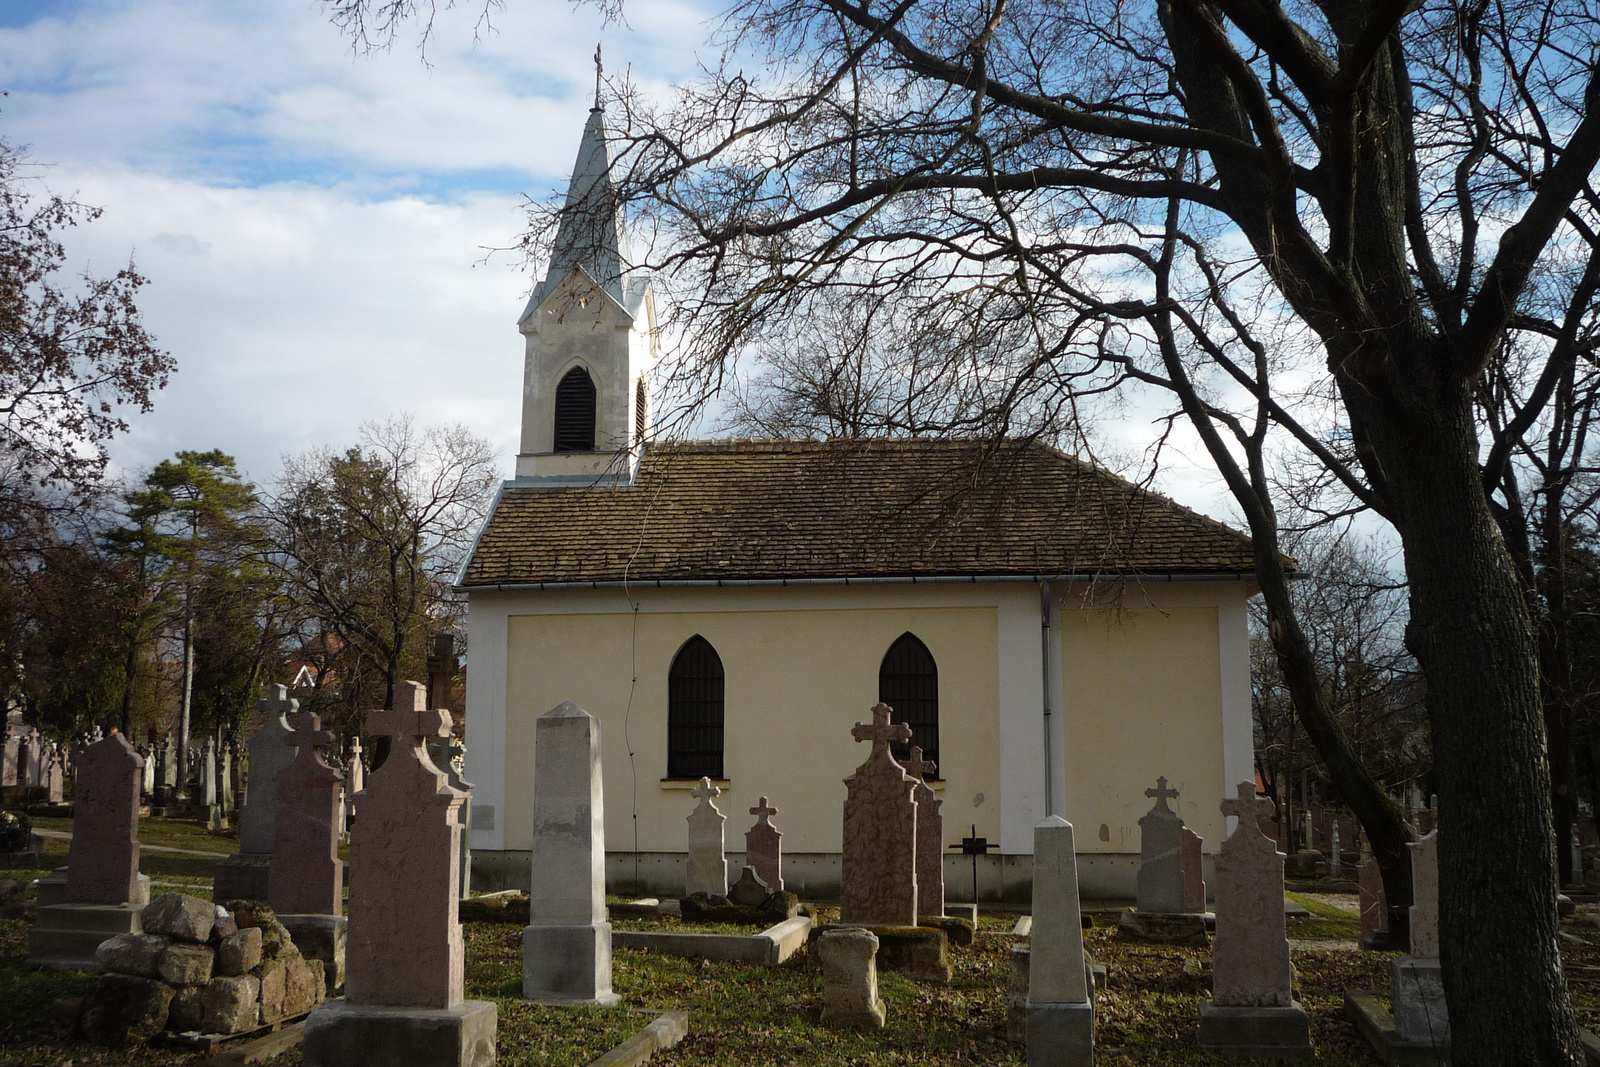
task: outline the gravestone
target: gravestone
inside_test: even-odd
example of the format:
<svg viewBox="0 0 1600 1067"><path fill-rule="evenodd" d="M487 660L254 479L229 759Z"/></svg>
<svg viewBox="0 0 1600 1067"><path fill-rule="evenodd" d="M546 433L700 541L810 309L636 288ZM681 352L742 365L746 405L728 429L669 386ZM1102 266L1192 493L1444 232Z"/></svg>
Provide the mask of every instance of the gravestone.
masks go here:
<svg viewBox="0 0 1600 1067"><path fill-rule="evenodd" d="M1026 1013L1027 1054L1030 1067L1093 1067L1093 1009L1085 966L1073 826L1058 816L1049 816L1034 828L1033 918Z"/></svg>
<svg viewBox="0 0 1600 1067"><path fill-rule="evenodd" d="M536 720L534 784L534 822L529 922L523 933L523 997L544 1004L614 1006L620 999L612 990L611 930L604 901L605 850L599 721L568 700Z"/></svg>
<svg viewBox="0 0 1600 1067"><path fill-rule="evenodd" d="M750 814L757 816L757 823L745 834L746 848L746 864L755 869L758 877L774 892L783 892L781 832L772 825L770 818L780 812L770 805L767 796L762 796L758 805L748 810Z"/></svg>
<svg viewBox="0 0 1600 1067"><path fill-rule="evenodd" d="M1182 832L1182 865L1185 885L1184 900L1184 911L1188 913L1205 913L1207 906L1207 890L1203 872L1203 839L1191 829L1185 827Z"/></svg>
<svg viewBox="0 0 1600 1067"><path fill-rule="evenodd" d="M46 762L45 781L48 803L59 804L64 801L64 772L65 750L58 746L53 745Z"/></svg>
<svg viewBox="0 0 1600 1067"><path fill-rule="evenodd" d="M157 777L157 749L154 743L141 750L141 755L145 761L142 774L141 794L148 799L153 799L156 793Z"/></svg>
<svg viewBox="0 0 1600 1067"><path fill-rule="evenodd" d="M220 749L218 775L218 799L223 816L234 814L234 791L232 786L233 772L233 756L232 747L225 745Z"/></svg>
<svg viewBox="0 0 1600 1067"><path fill-rule="evenodd" d="M1200 1004L1199 1044L1204 1048L1262 1058L1311 1058L1308 1015L1292 996L1292 971L1286 934L1283 883L1285 855L1277 851L1276 843L1261 833L1256 815L1269 801L1257 799L1253 781L1238 784L1236 798L1222 801L1221 813L1238 817L1236 829L1223 843L1214 860L1216 875L1216 935L1213 947L1213 996Z"/></svg>
<svg viewBox="0 0 1600 1067"><path fill-rule="evenodd" d="M1182 818L1168 806L1167 801L1180 795L1177 790L1168 788L1166 777L1159 777L1156 788L1145 791L1147 797L1154 798L1155 803L1151 810L1139 820L1141 831L1141 861L1137 876L1137 911L1144 913L1171 914L1185 912L1185 887L1182 863L1182 838L1184 827Z"/></svg>
<svg viewBox="0 0 1600 1067"><path fill-rule="evenodd" d="M352 867L346 996L317 1008L306 1021L303 1062L309 1067L345 1067L350 1064L415 1064L419 1067L479 1067L495 1061L497 1019L494 1001L464 1001L464 942L459 916L459 806L465 798L429 758L423 742L450 733L449 713L426 710L426 687L409 681L396 686L392 709L368 713L369 730L392 738L390 754L361 795L365 816L353 827L351 851Z"/></svg>
<svg viewBox="0 0 1600 1067"><path fill-rule="evenodd" d="M1388 919L1386 898L1380 866L1375 858L1370 857L1360 866L1359 879L1360 932L1360 945L1364 948L1378 947L1377 935L1382 933L1385 945L1388 931Z"/></svg>
<svg viewBox="0 0 1600 1067"><path fill-rule="evenodd" d="M1410 908L1410 955L1391 961L1391 992L1396 1039L1401 1044L1441 1050L1449 1048L1450 1032L1438 953L1438 830L1434 830L1409 845L1412 873L1413 903Z"/></svg>
<svg viewBox="0 0 1600 1067"><path fill-rule="evenodd" d="M140 932L139 912L148 901L148 878L139 874L138 792L143 760L119 732L115 732L85 749L78 762L74 802L73 836L69 849L64 890L57 903L41 903L29 939L29 964L54 969L98 970L94 952L101 942L119 934Z"/></svg>
<svg viewBox="0 0 1600 1067"><path fill-rule="evenodd" d="M470 895L471 869L472 860L467 830L470 825L472 802L472 784L464 779L464 765L465 743L457 738L452 736L429 743L429 756L437 767L446 774L451 786L463 792L466 798L457 812L463 831L460 837L461 856L460 873L460 895L464 900Z"/></svg>
<svg viewBox="0 0 1600 1067"><path fill-rule="evenodd" d="M208 829L218 829L221 825L221 808L218 800L217 781L218 764L215 739L208 736L202 749L199 762L199 801L201 808L201 820Z"/></svg>
<svg viewBox="0 0 1600 1067"><path fill-rule="evenodd" d="M244 801L238 820L239 851L225 858L217 867L214 885L214 900L243 899L266 901L270 888L270 867L276 832L277 774L295 758L296 749L291 740L293 732L286 715L297 711L300 702L289 697L287 685L270 686L269 697L257 701L256 708L266 716L263 724L246 742L249 772Z"/></svg>
<svg viewBox="0 0 1600 1067"><path fill-rule="evenodd" d="M163 791L164 802L170 803L176 796L178 776L176 743L169 735L163 736L160 753L160 786Z"/></svg>
<svg viewBox="0 0 1600 1067"><path fill-rule="evenodd" d="M1330 835L1330 857L1329 864L1332 875L1336 878L1342 878L1342 857L1339 825L1335 822L1331 828Z"/></svg>
<svg viewBox="0 0 1600 1067"><path fill-rule="evenodd" d="M12 709L6 712L5 730L3 745L3 761L0 761L0 785L8 787L21 785L19 770L23 734L25 729L21 709Z"/></svg>
<svg viewBox="0 0 1600 1067"><path fill-rule="evenodd" d="M858 723L852 729L853 739L872 743L868 757L845 782L848 791L844 806L843 851L841 870L841 922L862 924L916 926L918 916L916 870L917 859L915 782L892 756L889 744L911 740L911 727L889 722L893 709L881 703L873 707L871 725Z"/></svg>
<svg viewBox="0 0 1600 1067"><path fill-rule="evenodd" d="M924 759L921 748L912 745L906 771L916 784L913 795L916 802L916 838L917 852L916 875L917 901L919 918L941 918L945 916L945 894L943 861L942 802L925 780L938 769L933 761Z"/></svg>
<svg viewBox="0 0 1600 1067"><path fill-rule="evenodd" d="M338 916L342 914L343 867L337 851L339 831L338 812L341 775L324 761L319 749L334 740L332 733L322 730L317 713L301 713L289 741L299 750L290 763L277 772L275 794L274 845L270 867L268 903L280 915L315 915Z"/></svg>
<svg viewBox="0 0 1600 1067"><path fill-rule="evenodd" d="M687 818L689 838L684 896L702 893L712 896L726 896L728 888L724 835L725 817L714 804L714 800L722 791L704 776L689 794L699 802Z"/></svg>

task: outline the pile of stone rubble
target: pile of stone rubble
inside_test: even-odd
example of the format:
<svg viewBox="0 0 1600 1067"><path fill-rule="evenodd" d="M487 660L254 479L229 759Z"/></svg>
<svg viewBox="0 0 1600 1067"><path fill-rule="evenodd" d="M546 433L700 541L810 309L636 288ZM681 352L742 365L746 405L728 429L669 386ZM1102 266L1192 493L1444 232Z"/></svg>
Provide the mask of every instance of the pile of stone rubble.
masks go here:
<svg viewBox="0 0 1600 1067"><path fill-rule="evenodd" d="M81 1025L89 1038L113 1046L146 1041L161 1031L239 1034L310 1011L327 997L323 961L305 959L269 906L253 901L230 901L220 906L196 897L167 893L148 904L140 914L142 932L121 934L100 944L95 955L104 971L82 1008Z"/></svg>

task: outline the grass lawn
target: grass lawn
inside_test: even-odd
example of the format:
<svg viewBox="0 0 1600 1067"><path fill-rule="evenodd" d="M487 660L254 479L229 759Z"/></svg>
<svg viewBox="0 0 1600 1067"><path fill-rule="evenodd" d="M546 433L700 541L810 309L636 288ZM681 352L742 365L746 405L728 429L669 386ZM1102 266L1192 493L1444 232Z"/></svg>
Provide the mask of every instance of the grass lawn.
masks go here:
<svg viewBox="0 0 1600 1067"><path fill-rule="evenodd" d="M616 949L613 984L627 1010L541 1008L521 1002L521 930L512 924L467 924L467 996L498 1002L500 1062L510 1067L580 1067L641 1028L655 1012L673 1009L690 1012L690 1033L682 1044L651 1061L661 1067L713 1067L793 1064L822 1067L912 1065L1023 1064L1025 1051L1004 1039L1010 936L1014 915L985 915L975 945L951 951L956 976L949 986L919 985L894 974L879 977L890 1024L879 1033L838 1032L820 1028L821 976L802 955L777 968L711 962ZM1210 957L1206 949L1136 944L1115 940L1113 928L1101 926L1085 933L1089 951L1110 970L1109 988L1096 1000L1097 1061L1109 1065L1223 1067L1240 1061L1202 1054L1194 1043L1198 1004L1210 987ZM1291 921L1290 937L1301 938L1294 952L1297 997L1311 1014L1317 1064L1350 1067L1378 1062L1341 1013L1345 987L1386 990L1390 954L1356 951L1350 938L1356 921L1345 908L1305 897L1310 917ZM72 1063L74 1067L198 1063L192 1056L147 1049L113 1052L62 1039L50 1010L58 997L82 995L93 978L25 970L27 921L0 920L0 1067ZM1583 916L1564 925L1583 942L1563 941L1582 1022L1592 1027L1600 1022L1600 945L1600 929ZM279 1067L300 1063L297 1050L272 1062ZM1597 968L1595 981L1578 977L1587 966ZM0 873L18 880L32 875L13 871Z"/></svg>

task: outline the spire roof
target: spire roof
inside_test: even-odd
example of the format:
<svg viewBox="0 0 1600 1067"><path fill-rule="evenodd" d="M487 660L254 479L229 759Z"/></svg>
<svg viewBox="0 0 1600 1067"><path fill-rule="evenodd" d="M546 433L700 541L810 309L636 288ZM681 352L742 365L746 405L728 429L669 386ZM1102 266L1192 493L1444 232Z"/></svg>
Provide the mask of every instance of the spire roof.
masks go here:
<svg viewBox="0 0 1600 1067"><path fill-rule="evenodd" d="M630 314L637 314L645 290L645 279L624 276L629 264L629 252L624 233L622 209L611 174L613 159L607 137L604 108L597 85L596 100L588 115L558 226L548 271L536 287L519 321L524 321L575 266L581 268Z"/></svg>

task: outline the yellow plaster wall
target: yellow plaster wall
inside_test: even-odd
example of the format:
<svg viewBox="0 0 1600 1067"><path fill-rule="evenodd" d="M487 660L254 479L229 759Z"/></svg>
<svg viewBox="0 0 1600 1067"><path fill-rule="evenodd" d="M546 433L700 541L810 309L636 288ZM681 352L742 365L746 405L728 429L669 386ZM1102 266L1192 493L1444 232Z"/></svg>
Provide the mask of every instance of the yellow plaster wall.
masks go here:
<svg viewBox="0 0 1600 1067"><path fill-rule="evenodd" d="M1142 792L1164 774L1181 795L1173 803L1188 825L1205 839L1205 851L1215 851L1224 837L1224 820L1217 807L1222 799L1223 753L1218 617L1215 607L1178 607L1164 609L1064 612L1061 624L1061 702L1066 771L1064 816L1074 824L1076 847L1082 852L1138 853L1140 841L1138 820L1152 805Z"/></svg>
<svg viewBox="0 0 1600 1067"><path fill-rule="evenodd" d="M685 819L694 805L685 789L661 786L666 770L667 677L672 657L697 632L717 649L725 672L724 773L732 784L717 804L728 818L725 830L728 851L743 851L743 834L755 820L746 813L765 794L781 812L775 818L788 852L839 852L845 778L864 758L868 748L851 740L850 726L870 719L882 656L897 637L909 629L927 645L939 666L941 750L946 845L958 841L975 821L980 835L999 839L998 613L994 607L908 608L886 609L612 614L520 615L508 620L505 848L531 848L533 742L536 717L568 698L601 720L608 851L632 851L634 827L630 798L637 796L638 850L646 852L681 852L688 846ZM630 665L636 662L638 680L629 709Z"/></svg>

